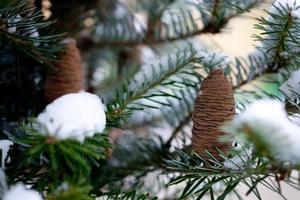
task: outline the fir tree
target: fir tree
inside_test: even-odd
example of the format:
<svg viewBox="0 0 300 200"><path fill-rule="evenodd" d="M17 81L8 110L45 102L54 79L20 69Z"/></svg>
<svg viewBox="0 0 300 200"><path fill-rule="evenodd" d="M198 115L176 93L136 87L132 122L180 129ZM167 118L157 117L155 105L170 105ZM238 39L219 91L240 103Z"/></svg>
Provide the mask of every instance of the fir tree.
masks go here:
<svg viewBox="0 0 300 200"><path fill-rule="evenodd" d="M300 125L299 120L300 88L299 84L300 4L298 0L276 0L266 12L266 17L258 18L255 27L261 32L253 37L260 43L247 57L233 59L221 52L215 52L198 44L195 37L204 34L220 34L231 19L260 5L264 1L256 0L96 0L89 1L35 0L0 0L0 116L1 150L0 197L4 200L20 199L41 200L138 199L200 199L205 198L221 200L231 198L243 199L245 195L253 194L259 199L263 199L257 186L263 186L286 199L281 190L281 184L285 183L300 191L299 178L294 175L300 171ZM276 88L276 95L262 87L263 84L270 84ZM167 126L168 131L162 128L159 135L153 133L158 126ZM237 188L243 184L247 188L246 194L241 194ZM254 85L253 90L247 89L245 85ZM170 188L174 189L168 194Z"/></svg>

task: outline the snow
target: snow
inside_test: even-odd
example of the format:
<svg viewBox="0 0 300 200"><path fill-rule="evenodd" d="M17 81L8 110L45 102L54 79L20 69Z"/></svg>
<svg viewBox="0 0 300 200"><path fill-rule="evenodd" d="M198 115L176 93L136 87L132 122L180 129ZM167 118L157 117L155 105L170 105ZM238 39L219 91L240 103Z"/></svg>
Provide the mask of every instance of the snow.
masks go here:
<svg viewBox="0 0 300 200"><path fill-rule="evenodd" d="M206 65L210 65L216 68L221 68L223 69L231 62L229 58L224 54L220 52L219 53L204 51L205 50L201 50L197 52L197 58L198 56L201 60L200 62Z"/></svg>
<svg viewBox="0 0 300 200"><path fill-rule="evenodd" d="M236 144L238 145L233 148L235 150L236 154L236 155L231 158L227 158L224 162L224 164L223 164L225 168L235 170L244 169L247 167L252 167L248 164L253 164L249 162L252 156L252 148L248 147L246 147L243 143L243 147L241 144L237 143Z"/></svg>
<svg viewBox="0 0 300 200"><path fill-rule="evenodd" d="M27 189L26 188L24 184L19 183L11 187L8 191L4 193L3 200L42 200L42 198L40 194L36 191Z"/></svg>
<svg viewBox="0 0 300 200"><path fill-rule="evenodd" d="M300 164L300 127L296 124L289 120L286 112L284 108L284 104L276 100L266 99L256 101L252 104L248 106L244 112L235 118L232 125L236 132L242 132L255 135L257 140L259 139L262 143L266 145L265 148L271 153L272 157L279 160L283 162L289 162L293 164Z"/></svg>
<svg viewBox="0 0 300 200"><path fill-rule="evenodd" d="M278 9L277 11L276 7L280 9L281 7L288 8L292 8L292 13L291 13L294 18L299 19L300 19L300 1L298 0L276 0L271 8L270 8L269 12L272 13L278 13Z"/></svg>
<svg viewBox="0 0 300 200"><path fill-rule="evenodd" d="M142 46L140 49L139 55L141 60L143 64L147 64L153 62L155 60L157 60L157 55L156 57L155 53L152 48L151 48L147 46Z"/></svg>
<svg viewBox="0 0 300 200"><path fill-rule="evenodd" d="M8 33L12 34L16 34L17 33L17 29L16 24L22 21L22 17L20 15L16 15L16 16L9 17L11 18L7 20L7 24L8 28L7 29ZM37 28L33 27L28 27L23 29L26 31L22 33L22 35L28 37L33 38L37 38L39 37L39 33ZM33 45L37 46L41 43L37 42L34 42L36 43Z"/></svg>
<svg viewBox="0 0 300 200"><path fill-rule="evenodd" d="M116 19L122 19L128 15L128 11L125 6L118 4L117 4L115 9L113 13L113 17L114 15Z"/></svg>
<svg viewBox="0 0 300 200"><path fill-rule="evenodd" d="M30 27L23 35L29 37L33 39L38 38L39 38L40 35L39 34L38 29L34 27ZM34 46L39 46L40 44L40 42L35 41L34 44Z"/></svg>
<svg viewBox="0 0 300 200"><path fill-rule="evenodd" d="M229 169L233 169L237 170L243 167L245 161L240 157L239 156L235 156L235 157L228 159L224 161L224 167Z"/></svg>
<svg viewBox="0 0 300 200"><path fill-rule="evenodd" d="M123 18L119 18L119 19L123 19L113 27L108 27L104 24L100 24L95 27L95 34L93 39L97 40L95 41L99 40L99 36L104 38L108 37L107 34L107 30L111 30L112 32L116 32L121 35L125 33L124 31L128 30L129 29L133 31L137 34L143 34L146 32L147 26L147 21L146 17L144 13L134 13L133 15L132 23L130 23L130 26L128 26L121 21L123 21L127 18L132 16L124 16ZM122 8L118 8L117 13L115 13L118 20L118 17L121 17L123 11L120 10ZM123 37L128 37L128 34L125 36Z"/></svg>
<svg viewBox="0 0 300 200"><path fill-rule="evenodd" d="M38 38L39 37L39 33L37 29L38 28L32 28L32 29L28 31L29 37L32 38Z"/></svg>
<svg viewBox="0 0 300 200"><path fill-rule="evenodd" d="M9 140L0 140L0 148L2 152L1 167L3 170L5 167L5 160L7 157L8 152L11 145L13 145L13 142Z"/></svg>
<svg viewBox="0 0 300 200"><path fill-rule="evenodd" d="M7 24L8 28L7 31L12 34L16 33L17 29L16 28L16 23L20 22L22 19L23 18L19 15L15 15L17 16L14 16L7 20Z"/></svg>
<svg viewBox="0 0 300 200"><path fill-rule="evenodd" d="M293 122L293 123L298 125L299 127L300 125L300 114L297 113L289 116L289 120Z"/></svg>
<svg viewBox="0 0 300 200"><path fill-rule="evenodd" d="M37 122L41 125L41 133L47 135L52 136L58 139L75 139L83 142L86 137L92 137L96 133L100 133L104 130L106 122L106 118L104 110L104 106L98 96L85 92L80 92L78 93L72 93L64 95L54 101L46 107L45 111L40 114L37 118Z"/></svg>
<svg viewBox="0 0 300 200"><path fill-rule="evenodd" d="M157 171L149 172L144 178L145 185L144 183L143 188L146 192L150 191L151 192L159 198L157 199L179 199L180 195L184 189L186 185L187 184L183 182L165 187L163 186L166 185L174 178L179 176L179 173L162 174L164 173L158 169Z"/></svg>
<svg viewBox="0 0 300 200"><path fill-rule="evenodd" d="M95 87L99 85L104 81L108 78L106 77L111 77L114 70L112 66L109 62L104 59L98 59L95 65L97 66L93 73L91 81L91 85Z"/></svg>
<svg viewBox="0 0 300 200"><path fill-rule="evenodd" d="M134 16L133 26L134 26L136 32L139 33L145 33L147 29L147 15L143 12L138 12L133 14Z"/></svg>
<svg viewBox="0 0 300 200"><path fill-rule="evenodd" d="M267 33L275 33L273 32L279 29L279 25L283 23L283 22L280 17L276 17L277 14L283 15L287 15L289 14L282 10L284 10L289 11L292 16L295 23L290 27L289 28L290 32L285 40L285 46L286 44L288 50L293 52L296 53L300 50L299 45L294 41L294 37L296 37L295 27L300 21L300 1L298 0L276 0L270 8L269 11L269 16L265 19L270 22L274 25L269 25L265 26L266 30ZM277 45L278 47L278 33L274 34L267 34L266 36L262 43L262 50L266 51L267 55L268 53L268 58L273 59L274 56L276 56L276 51L274 50ZM287 52L280 52L280 56L284 59L288 59L288 55Z"/></svg>
<svg viewBox="0 0 300 200"><path fill-rule="evenodd" d="M297 70L292 73L290 78L280 87L280 90L290 99L294 101L295 100L299 97L300 93L300 70Z"/></svg>
<svg viewBox="0 0 300 200"><path fill-rule="evenodd" d="M154 171L148 172L145 176L141 177L140 182L140 186L139 191L142 193L149 193L150 196L155 196L159 199L179 199L180 195L184 189L187 183L183 182L165 187L172 179L177 177L181 174L177 173L173 173L165 174L160 170L156 170ZM136 177L132 176L127 176L124 181L124 186L125 184L126 189L130 189L135 182L136 181Z"/></svg>
<svg viewBox="0 0 300 200"><path fill-rule="evenodd" d="M283 119L287 120L287 115L285 111L284 110L284 106L281 102L277 101L269 100L270 99L266 100L258 100L253 103L253 104L249 105L243 113L238 117L238 121L242 123L246 122L250 124L251 125L257 122L259 123L263 122L264 123L269 123L271 124L275 122L279 122Z"/></svg>

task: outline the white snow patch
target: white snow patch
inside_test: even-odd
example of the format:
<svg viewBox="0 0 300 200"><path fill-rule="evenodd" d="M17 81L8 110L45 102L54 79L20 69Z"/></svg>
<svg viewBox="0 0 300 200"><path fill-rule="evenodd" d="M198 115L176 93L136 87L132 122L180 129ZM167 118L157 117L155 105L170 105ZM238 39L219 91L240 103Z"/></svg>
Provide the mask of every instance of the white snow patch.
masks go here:
<svg viewBox="0 0 300 200"><path fill-rule="evenodd" d="M41 195L38 192L34 190L26 189L25 185L20 183L17 184L11 187L8 191L4 193L3 200L42 200L42 199Z"/></svg>
<svg viewBox="0 0 300 200"><path fill-rule="evenodd" d="M64 95L54 101L46 107L45 111L40 114L37 119L37 122L41 124L42 128L41 134L42 133L46 135L52 136L58 139L70 139L68 138L76 139L80 141L84 141L85 137L92 137L96 133L100 133L104 130L106 122L106 116L104 110L104 106L98 96L85 92L80 92L78 93L72 93Z"/></svg>
<svg viewBox="0 0 300 200"><path fill-rule="evenodd" d="M7 157L8 152L11 145L13 145L13 142L9 140L0 140L0 148L2 152L1 168L4 169L5 167L5 160ZM9 159L8 160L9 162Z"/></svg>
<svg viewBox="0 0 300 200"><path fill-rule="evenodd" d="M284 108L284 104L275 100L267 99L265 100L258 100L252 104L248 106L244 112L234 119L233 126L237 132L242 132L246 130L250 134L255 134L257 139L261 140L264 144L268 145L266 147L273 157L281 161L285 162L289 162L295 164L300 164L300 127L294 123L289 120L286 112Z"/></svg>

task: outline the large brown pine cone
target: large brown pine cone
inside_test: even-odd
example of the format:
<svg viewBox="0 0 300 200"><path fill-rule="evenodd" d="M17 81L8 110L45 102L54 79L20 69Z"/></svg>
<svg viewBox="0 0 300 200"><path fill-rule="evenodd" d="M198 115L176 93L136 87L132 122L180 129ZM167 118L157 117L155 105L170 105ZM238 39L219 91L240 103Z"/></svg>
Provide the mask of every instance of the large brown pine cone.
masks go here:
<svg viewBox="0 0 300 200"><path fill-rule="evenodd" d="M225 133L220 130L220 126L224 125L224 122L228 121L232 119L235 113L234 98L232 86L230 82L226 78L222 70L216 69L211 72L208 77L204 79L201 88L201 94L197 97L194 110L193 117L193 134L192 138L193 148L197 154L204 158L202 159L208 160L209 156L205 152L205 150L211 153L217 160L222 160L218 151L217 152L217 148L226 154L231 147L231 143L222 142L219 140L220 136L224 136Z"/></svg>
<svg viewBox="0 0 300 200"><path fill-rule="evenodd" d="M54 67L53 71L48 74L45 86L45 99L47 102L51 102L57 98L65 94L70 93L78 92L83 90L83 86L84 82L83 77L83 72L81 59L80 52L76 45L76 41L72 39L68 39L63 42L67 42L65 51L59 54L57 61L53 62Z"/></svg>

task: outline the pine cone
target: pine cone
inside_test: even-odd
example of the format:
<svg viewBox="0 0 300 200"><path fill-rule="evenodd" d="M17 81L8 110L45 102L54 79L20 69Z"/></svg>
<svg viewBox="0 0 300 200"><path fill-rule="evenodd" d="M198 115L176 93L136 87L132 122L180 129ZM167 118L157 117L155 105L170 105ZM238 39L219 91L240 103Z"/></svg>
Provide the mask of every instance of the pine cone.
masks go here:
<svg viewBox="0 0 300 200"><path fill-rule="evenodd" d="M72 39L65 40L66 44L67 42L65 52L60 53L58 56L58 60L53 63L55 69L48 75L45 86L45 99L47 102L51 102L57 98L65 94L78 92L83 89L83 82L84 84L83 76L83 72L81 60L80 52L76 45L76 41Z"/></svg>
<svg viewBox="0 0 300 200"><path fill-rule="evenodd" d="M205 150L209 152L216 158L219 160L222 160L216 147L224 153L228 152L232 144L218 141L221 135L222 137L225 133L220 130L220 126L222 126L224 122L232 119L235 113L234 99L232 86L230 82L225 77L222 70L218 69L212 71L208 77L204 79L201 89L202 93L197 97L194 110L193 117L193 134L192 138L193 148L197 154L203 157L203 159L208 160L209 156L205 152Z"/></svg>

